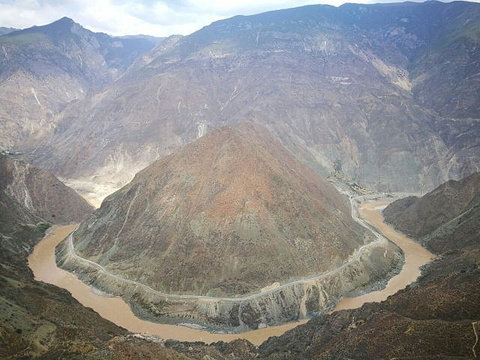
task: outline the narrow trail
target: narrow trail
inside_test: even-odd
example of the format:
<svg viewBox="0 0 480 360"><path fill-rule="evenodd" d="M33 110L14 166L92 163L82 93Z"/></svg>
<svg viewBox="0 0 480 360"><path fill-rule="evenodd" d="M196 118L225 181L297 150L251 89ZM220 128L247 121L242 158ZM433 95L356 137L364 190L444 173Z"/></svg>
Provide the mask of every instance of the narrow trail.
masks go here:
<svg viewBox="0 0 480 360"><path fill-rule="evenodd" d="M478 343L479 337L476 329L476 325L480 322L477 321L476 322L472 322L472 326L473 330L476 340L472 348L472 351L475 359L477 359L477 357L476 350L475 350Z"/></svg>
<svg viewBox="0 0 480 360"><path fill-rule="evenodd" d="M158 296L170 299L193 300L216 301L241 302L265 296L282 290L289 287L301 284L308 284L314 281L321 280L338 272L350 265L361 257L364 251L370 247L377 246L382 242L387 243L387 239L379 233L373 227L358 216L354 204L355 198L350 198L351 210L351 215L354 220L373 234L376 238L376 240L362 246L356 250L353 256L346 262L340 266L332 270L309 277L288 282L270 289L264 290L242 297L214 297L201 295L185 294L177 294L165 293L155 289L145 284L116 275L110 272L103 266L95 262L82 257L77 254L73 242L73 233L69 235L67 248L70 255L81 262L94 267L101 271L108 276L118 281L135 285L144 289ZM130 203L125 220L120 233L128 220L128 215L131 205ZM136 193L132 203L136 199Z"/></svg>

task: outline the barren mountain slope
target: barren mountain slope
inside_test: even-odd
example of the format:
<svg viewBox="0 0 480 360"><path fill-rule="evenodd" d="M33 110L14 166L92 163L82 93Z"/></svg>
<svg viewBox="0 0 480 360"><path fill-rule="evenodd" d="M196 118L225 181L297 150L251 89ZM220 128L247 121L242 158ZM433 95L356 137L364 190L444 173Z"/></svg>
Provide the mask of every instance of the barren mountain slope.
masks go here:
<svg viewBox="0 0 480 360"><path fill-rule="evenodd" d="M7 204L15 203L18 205L7 205L10 209L7 213L13 213L17 212L17 218L22 219L20 208L25 210L25 220L34 219L39 219L52 223L58 223L79 222L85 219L93 211L93 207L89 204L73 190L67 187L52 175L46 171L37 168L29 164L0 155L0 190L2 193L2 197Z"/></svg>
<svg viewBox="0 0 480 360"><path fill-rule="evenodd" d="M83 256L100 263L113 272L141 282L166 292L218 295L223 294L237 295L257 291L273 283L313 275L339 266L361 245L373 240L366 230L351 220L349 202L327 182L293 158L265 129L249 124L242 124L235 128L226 127L218 129L172 155L156 162L138 174L132 182L106 199L99 210L82 224L74 236L75 249Z"/></svg>
<svg viewBox="0 0 480 360"><path fill-rule="evenodd" d="M394 202L384 210L385 220L403 232L417 239L430 249L436 252L444 252L475 245L479 246L480 238L480 172L458 181L450 181L444 184L420 198L410 197Z"/></svg>
<svg viewBox="0 0 480 360"><path fill-rule="evenodd" d="M0 148L11 148L22 144L34 147L34 142L55 127L55 117L69 102L83 98L88 91L99 88L119 78L135 60L140 55L152 49L156 43L153 39L143 38L116 38L100 33L95 33L85 29L68 18L63 18L51 24L10 32L0 37Z"/></svg>
<svg viewBox="0 0 480 360"><path fill-rule="evenodd" d="M78 221L93 210L75 193L44 172L2 156L0 160L0 359L26 358L57 359L126 359L150 357L156 359L186 359L186 357L171 350L163 348L158 344L139 341L127 335L125 330L100 317L97 313L76 301L68 291L34 280L33 275L27 264L27 257L35 245L45 234L45 221L55 222L65 222ZM45 194L51 195L50 187L60 194L55 198L69 204L69 209L53 203L41 204ZM17 195L25 191L31 195L32 203L27 207ZM23 168L27 176L26 184L18 181L18 168ZM208 349L212 355L218 352L214 349ZM58 214L53 220L49 215L54 213Z"/></svg>
<svg viewBox="0 0 480 360"><path fill-rule="evenodd" d="M271 338L260 347L260 357L271 359L302 359L307 358L328 359L441 358L473 359L480 353L480 344L475 340L480 328L480 280L479 183L477 174L457 182L447 182L420 199L409 199L396 201L385 209L385 216L400 229L405 229L411 234L422 234L419 239L440 256L424 269L422 276L414 283L381 303L366 304L359 309L342 311L329 315L315 317L305 325L300 326L278 338Z"/></svg>
<svg viewBox="0 0 480 360"><path fill-rule="evenodd" d="M138 170L219 126L248 119L265 126L300 160L324 175L337 168L362 184L378 190L428 190L451 178L457 178L478 170L479 158L478 74L479 4L460 2L450 3L428 2L418 3L364 5L348 4L337 8L319 5L265 13L253 16L240 16L216 22L184 38L172 37L139 60L126 75L111 86L66 109L54 134L36 151L36 161L65 177L118 186L127 183Z"/></svg>

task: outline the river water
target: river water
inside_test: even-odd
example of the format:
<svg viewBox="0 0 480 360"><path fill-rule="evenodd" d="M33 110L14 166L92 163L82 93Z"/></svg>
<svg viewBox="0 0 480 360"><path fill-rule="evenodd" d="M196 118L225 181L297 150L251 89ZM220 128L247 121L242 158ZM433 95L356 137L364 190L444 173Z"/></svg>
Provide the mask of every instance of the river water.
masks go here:
<svg viewBox="0 0 480 360"><path fill-rule="evenodd" d="M134 315L129 306L124 300L118 297L103 296L81 281L73 274L57 267L55 261L55 247L75 229L76 225L68 225L56 228L40 242L36 246L28 261L36 280L52 284L67 290L82 304L93 309L104 318L132 332L158 336L162 338L183 341L202 341L208 343L219 341L230 341L241 338L246 339L256 345L260 344L271 336L278 336L291 329L308 321L307 319L282 325L269 327L237 334L214 334L207 331L180 326L154 323L140 319ZM402 248L405 254L405 264L401 272L390 280L384 290L372 292L361 296L343 299L333 311L361 307L365 302L382 301L414 281L420 274L420 267L433 259L433 255L416 243L384 223L380 210L375 208L388 204L378 202L373 204L364 204L359 207L359 212L362 217L373 225L383 234Z"/></svg>
<svg viewBox="0 0 480 360"><path fill-rule="evenodd" d="M418 278L421 273L420 268L434 259L435 256L419 244L406 236L402 233L397 231L385 223L381 212L389 202L378 202L370 204L363 204L359 206L359 212L362 218L375 227L379 232L397 245L404 252L405 262L401 271L399 274L391 278L384 289L367 293L363 295L344 299L335 307L334 311L359 308L365 303L372 302L381 302L413 282Z"/></svg>

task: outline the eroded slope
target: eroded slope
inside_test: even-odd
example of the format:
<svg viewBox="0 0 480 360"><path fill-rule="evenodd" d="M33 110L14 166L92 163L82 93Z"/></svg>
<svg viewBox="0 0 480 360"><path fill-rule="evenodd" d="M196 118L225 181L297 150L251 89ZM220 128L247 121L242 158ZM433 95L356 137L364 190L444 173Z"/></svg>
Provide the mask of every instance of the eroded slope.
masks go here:
<svg viewBox="0 0 480 360"><path fill-rule="evenodd" d="M131 183L104 201L101 208L76 231L74 238L76 250L80 254L105 266L112 271L169 293L181 293L218 295L223 294L237 295L259 290L274 283L317 274L338 267L360 246L373 240L365 230L351 219L349 202L327 182L298 162L275 140L263 129L245 124L237 128L221 128L139 173Z"/></svg>

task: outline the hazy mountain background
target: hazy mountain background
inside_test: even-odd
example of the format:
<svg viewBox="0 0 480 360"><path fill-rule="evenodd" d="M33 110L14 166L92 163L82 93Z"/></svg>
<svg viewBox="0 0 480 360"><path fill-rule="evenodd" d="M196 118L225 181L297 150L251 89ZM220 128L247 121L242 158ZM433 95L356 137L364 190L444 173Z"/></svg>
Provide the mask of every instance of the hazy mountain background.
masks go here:
<svg viewBox="0 0 480 360"><path fill-rule="evenodd" d="M94 33L85 29L68 18L63 18L51 24L15 31L3 31L4 35L0 37L0 148L22 147L22 144L30 145L37 139L51 132L56 126L56 116L71 102L85 97L89 91L93 91L113 82L125 72L138 56L152 49L159 39L148 37L128 37L116 38L100 33Z"/></svg>

